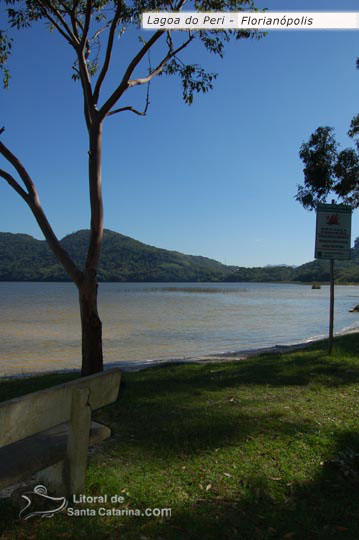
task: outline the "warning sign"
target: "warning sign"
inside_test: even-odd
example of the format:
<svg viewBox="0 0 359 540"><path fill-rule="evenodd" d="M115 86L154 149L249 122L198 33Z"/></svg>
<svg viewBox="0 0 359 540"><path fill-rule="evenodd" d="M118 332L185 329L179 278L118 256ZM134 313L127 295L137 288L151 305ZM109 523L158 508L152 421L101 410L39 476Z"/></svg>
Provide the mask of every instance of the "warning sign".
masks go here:
<svg viewBox="0 0 359 540"><path fill-rule="evenodd" d="M322 204L318 204L317 209L316 228L315 258L320 259L346 260L351 258L351 223L352 207L347 205Z"/></svg>

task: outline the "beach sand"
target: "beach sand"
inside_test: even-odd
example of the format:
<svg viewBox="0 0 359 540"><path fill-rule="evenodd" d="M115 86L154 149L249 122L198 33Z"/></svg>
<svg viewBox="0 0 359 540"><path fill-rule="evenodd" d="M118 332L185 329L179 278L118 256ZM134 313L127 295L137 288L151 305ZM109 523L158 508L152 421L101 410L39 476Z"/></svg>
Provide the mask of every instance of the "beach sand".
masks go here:
<svg viewBox="0 0 359 540"><path fill-rule="evenodd" d="M172 364L205 363L228 362L239 361L248 358L265 354L281 354L306 348L312 344L321 341L326 338L313 339L298 343L286 345L277 345L269 347L243 350L232 352L216 353L207 355L188 357L164 359L165 360L151 360L105 363L104 369L120 368L125 372L130 372L142 370L157 366L168 366ZM35 369L31 369L31 363L29 363L28 370L23 370L17 373L11 373L0 376L0 380L32 376L38 376L43 374L60 373L79 372L80 369L41 370L39 365L36 365ZM352 329L348 331L337 333L335 337L359 332L359 329Z"/></svg>

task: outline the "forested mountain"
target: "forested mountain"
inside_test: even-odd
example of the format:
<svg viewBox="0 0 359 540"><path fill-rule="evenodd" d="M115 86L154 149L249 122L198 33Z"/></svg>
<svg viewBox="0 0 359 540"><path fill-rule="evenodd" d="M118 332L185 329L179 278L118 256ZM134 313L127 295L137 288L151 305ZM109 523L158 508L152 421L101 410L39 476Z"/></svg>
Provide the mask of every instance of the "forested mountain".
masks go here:
<svg viewBox="0 0 359 540"><path fill-rule="evenodd" d="M204 257L187 255L150 246L113 231L105 230L103 248L99 273L99 281L132 281L177 282L215 281L238 282L274 282L278 281L321 282L329 282L329 260L316 260L294 268L286 265L247 268L243 267L226 266L212 259ZM37 240L27 234L0 233L0 281L69 281L68 277L49 249L46 242ZM352 261L335 261L335 278L338 283L359 283L359 238L357 238L352 253ZM61 242L76 262L81 266L86 258L89 230L81 230L63 238Z"/></svg>
<svg viewBox="0 0 359 540"><path fill-rule="evenodd" d="M214 260L204 257L187 255L150 246L118 233L105 229L103 247L99 272L99 281L221 281L236 268L226 266ZM46 242L37 240L30 236L25 234L0 233L0 281L69 281L67 275L49 249ZM85 260L89 235L89 230L81 230L63 238L61 242L77 264L82 266Z"/></svg>

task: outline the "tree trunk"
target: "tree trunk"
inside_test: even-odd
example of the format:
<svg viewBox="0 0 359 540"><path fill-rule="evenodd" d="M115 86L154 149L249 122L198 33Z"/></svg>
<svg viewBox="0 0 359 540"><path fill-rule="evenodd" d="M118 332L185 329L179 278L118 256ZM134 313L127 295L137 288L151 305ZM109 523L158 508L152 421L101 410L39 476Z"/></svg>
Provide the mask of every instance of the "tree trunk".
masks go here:
<svg viewBox="0 0 359 540"><path fill-rule="evenodd" d="M97 373L103 370L102 334L102 324L98 314L97 305L97 289L98 287L95 274L93 277L86 275L84 280L79 286L79 295L82 335L82 365L81 376L85 376Z"/></svg>
<svg viewBox="0 0 359 540"><path fill-rule="evenodd" d="M94 120L89 132L89 181L91 216L91 222L88 252L82 279L78 285L82 331L82 376L91 375L103 370L102 331L102 324L98 314L97 303L97 273L101 254L103 235L103 215L101 170L102 138L102 121Z"/></svg>

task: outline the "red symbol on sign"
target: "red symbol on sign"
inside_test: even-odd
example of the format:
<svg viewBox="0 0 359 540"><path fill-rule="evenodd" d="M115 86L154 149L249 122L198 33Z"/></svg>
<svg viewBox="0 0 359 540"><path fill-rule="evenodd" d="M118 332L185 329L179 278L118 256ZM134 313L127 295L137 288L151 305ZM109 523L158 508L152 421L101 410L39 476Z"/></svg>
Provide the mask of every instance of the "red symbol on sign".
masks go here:
<svg viewBox="0 0 359 540"><path fill-rule="evenodd" d="M339 225L338 213L333 215L327 216L326 219L328 225Z"/></svg>

